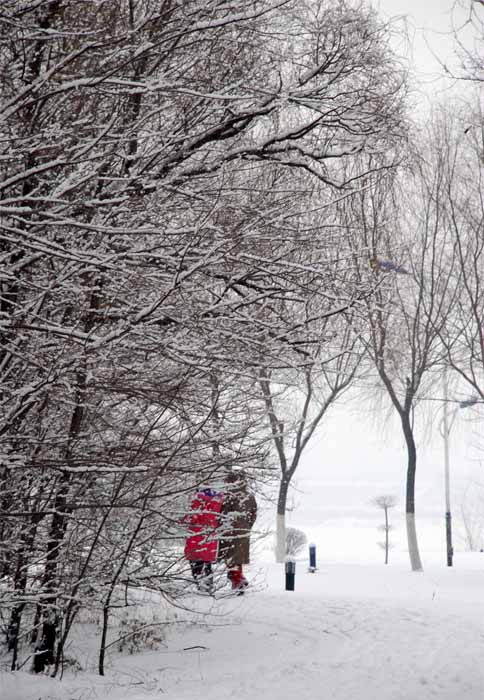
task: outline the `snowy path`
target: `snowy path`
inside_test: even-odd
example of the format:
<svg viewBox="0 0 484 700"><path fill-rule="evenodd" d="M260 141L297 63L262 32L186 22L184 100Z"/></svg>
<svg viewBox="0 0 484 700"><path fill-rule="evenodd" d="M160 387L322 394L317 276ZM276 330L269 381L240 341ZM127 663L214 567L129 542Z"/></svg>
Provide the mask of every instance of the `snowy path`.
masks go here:
<svg viewBox="0 0 484 700"><path fill-rule="evenodd" d="M338 593L341 566L330 581L331 573L321 571L314 576L307 575L299 585L304 591L274 593L270 590L248 596L235 606L235 626L211 632L192 632L186 646L198 644L208 647L206 651L193 651L191 659L164 673L167 696L178 700L201 697L201 687L209 688L209 698L296 699L353 700L378 697L388 700L432 699L451 700L482 700L484 696L484 602L478 612L464 600L450 606L449 601L461 588L443 589L440 602L440 588L422 574L411 574L401 571L399 575L409 580L408 599L399 586L392 596L391 577L386 590L364 590L369 581L362 580L368 569L349 568L345 585L360 591L359 596L345 597ZM484 574L475 573L475 580L484 585ZM418 591L421 600L414 601Z"/></svg>
<svg viewBox="0 0 484 700"><path fill-rule="evenodd" d="M484 559L475 568L447 570L441 566L422 573L409 573L406 567L327 565L313 575L305 573L301 563L294 592L283 591L282 570L274 565L253 568L257 588L243 598L215 600L197 598L200 612L211 612L214 628L195 624L170 632L166 646L156 651L112 659L106 679L83 673L59 683L50 679L39 679L45 686L43 693L29 674L5 674L1 700L145 700L150 697L171 700L228 700L421 700L484 700ZM28 679L19 695L22 676Z"/></svg>

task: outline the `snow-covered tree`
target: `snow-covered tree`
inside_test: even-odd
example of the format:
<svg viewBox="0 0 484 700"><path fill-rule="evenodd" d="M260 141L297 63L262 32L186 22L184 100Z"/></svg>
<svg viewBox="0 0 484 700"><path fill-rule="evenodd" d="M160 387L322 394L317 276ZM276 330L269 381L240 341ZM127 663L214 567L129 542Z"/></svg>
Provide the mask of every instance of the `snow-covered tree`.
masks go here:
<svg viewBox="0 0 484 700"><path fill-rule="evenodd" d="M366 248L366 255L359 259L360 272L366 280L368 273L374 276L375 292L365 300L370 334L363 336L369 354L383 387L399 417L407 451L405 498L407 535L411 567L415 572L422 569L415 525L415 484L417 472L416 411L421 400L435 395L435 378L440 374L444 357L441 336L457 293L453 280L451 234L442 200L445 187L438 165L440 154L430 130L420 133L419 150L411 161L412 167L404 170L400 178L382 177L379 186L363 191L355 208L356 200L349 203L347 221L349 236L363 235L357 246ZM379 260L390 260L395 264L389 268L374 263Z"/></svg>
<svg viewBox="0 0 484 700"><path fill-rule="evenodd" d="M484 289L482 283L482 271L484 264L484 203L482 198L484 150L482 131L483 119L482 109L474 100L464 103L460 112L446 108L441 109L436 122L441 156L438 163L439 172L443 185L440 193L439 206L445 210L447 225L452 241L452 246L448 254L453 262L453 286L456 291L454 301L441 335L441 339L445 347L449 366L465 383L473 400L484 401Z"/></svg>
<svg viewBox="0 0 484 700"><path fill-rule="evenodd" d="M373 12L344 3L301 3L276 0L194 3L169 0L93 0L87 4L60 0L5 0L0 13L0 71L3 79L0 106L0 325L0 465L3 598L11 613L9 637L15 669L22 618L36 638L35 670L61 658L63 644L78 610L94 598L108 615L117 583L143 581L171 590L170 565L178 558L172 529L187 491L238 463L257 471L265 466L266 453L255 393L257 373L300 363L301 323L307 304L333 277L292 223L306 210L315 187L350 188L337 164L361 150L381 153L384 168L394 163L383 155L401 136L404 78L388 47L389 32ZM322 297L321 318L341 301ZM140 562L152 561L144 573ZM301 285L301 269L309 268Z"/></svg>

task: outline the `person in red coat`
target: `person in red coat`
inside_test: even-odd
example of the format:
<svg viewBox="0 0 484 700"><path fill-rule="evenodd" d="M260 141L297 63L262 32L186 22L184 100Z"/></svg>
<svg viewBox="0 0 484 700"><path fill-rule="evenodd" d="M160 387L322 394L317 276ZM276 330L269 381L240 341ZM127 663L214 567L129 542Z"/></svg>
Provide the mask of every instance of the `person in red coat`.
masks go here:
<svg viewBox="0 0 484 700"><path fill-rule="evenodd" d="M188 527L190 533L186 540L184 552L186 559L189 561L193 577L199 589L211 592L213 587L213 577L212 564L217 560L219 543L217 531L220 523L220 517L223 501L223 494L211 488L205 488L198 491L191 502L190 511L184 518L184 522Z"/></svg>

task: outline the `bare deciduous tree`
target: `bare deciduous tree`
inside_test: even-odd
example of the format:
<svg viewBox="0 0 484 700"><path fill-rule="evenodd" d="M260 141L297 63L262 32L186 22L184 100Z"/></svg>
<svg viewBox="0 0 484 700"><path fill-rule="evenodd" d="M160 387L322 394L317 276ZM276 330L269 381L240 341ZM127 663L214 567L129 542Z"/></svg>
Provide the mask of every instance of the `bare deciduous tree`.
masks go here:
<svg viewBox="0 0 484 700"><path fill-rule="evenodd" d="M462 71L457 75L446 66L447 72L451 72L453 77L480 83L484 81L484 56L483 52L484 36L484 0L456 0L454 4L455 13L453 35L457 52L462 64Z"/></svg>
<svg viewBox="0 0 484 700"><path fill-rule="evenodd" d="M477 483L475 484L469 484L464 493L460 505L460 517L462 525L462 536L467 550L472 552L484 550L484 485Z"/></svg>
<svg viewBox="0 0 484 700"><path fill-rule="evenodd" d="M304 245L304 230L292 224L314 205L313 191L324 187L326 204L338 189L355 186L338 166L359 151L378 151L384 168L393 166L392 146L401 141L405 75L388 47L388 27L371 11L345 3L302 3L284 0L189 3L112 0L72 3L57 0L4 0L0 15L0 251L2 266L0 282L0 461L3 597L10 614L10 640L16 669L19 638L36 637L36 670L59 663L68 632L82 605L101 605L107 623L120 586L146 585L164 593L176 591L178 551L172 528L186 492L237 463L261 471L267 461L255 391L257 374L300 367L302 335L312 329L307 305L319 295L318 320L348 304L320 292L331 287L332 272L313 249L324 226Z"/></svg>
<svg viewBox="0 0 484 700"><path fill-rule="evenodd" d="M407 450L406 494L405 498L407 535L411 567L415 572L422 569L415 522L415 483L417 471L417 448L415 430L415 413L422 398L431 397L436 374L440 373L444 357L441 335L458 289L452 282L453 264L451 252L451 236L442 199L445 186L440 165L443 157L439 145L441 134L438 130L426 134L421 150L412 160L412 171L404 170L400 179L381 178L379 187L362 192L357 208L350 200L347 224L350 235L364 235L359 247L367 252L359 260L361 275L373 274L375 281L375 293L367 299L366 310L370 330L366 342L367 351L400 421Z"/></svg>
<svg viewBox="0 0 484 700"><path fill-rule="evenodd" d="M259 375L259 382L280 472L276 518L276 561L283 562L285 555L285 530L286 506L291 481L300 463L305 450L314 434L337 399L342 396L350 386L356 374L361 358L361 352L358 348L358 341L348 324L338 337L340 348L333 343L328 343L328 348L323 345L316 355L308 354L305 367L298 371L284 374L273 371L262 370ZM336 327L331 323L326 323L322 326L328 333L335 332ZM325 355L332 351L333 357Z"/></svg>
<svg viewBox="0 0 484 700"><path fill-rule="evenodd" d="M482 271L484 264L484 201L482 196L483 184L484 145L482 128L483 120L482 108L474 102L467 102L460 113L441 112L441 122L446 125L442 141L441 178L445 186L440 193L441 205L447 212L447 224L453 240L452 254L454 270L454 285L458 290L446 323L442 330L441 339L446 349L448 364L469 387L472 400L484 401L484 287L482 283ZM462 129L462 119L466 120L466 128Z"/></svg>
<svg viewBox="0 0 484 700"><path fill-rule="evenodd" d="M383 509L385 521L379 528L385 534L385 539L383 543L379 543L385 551L385 564L388 564L389 552L391 544L389 540L389 533L392 528L391 524L389 522L389 518L388 511L396 505L397 501L396 497L394 495L386 494L374 498L371 503L378 508Z"/></svg>

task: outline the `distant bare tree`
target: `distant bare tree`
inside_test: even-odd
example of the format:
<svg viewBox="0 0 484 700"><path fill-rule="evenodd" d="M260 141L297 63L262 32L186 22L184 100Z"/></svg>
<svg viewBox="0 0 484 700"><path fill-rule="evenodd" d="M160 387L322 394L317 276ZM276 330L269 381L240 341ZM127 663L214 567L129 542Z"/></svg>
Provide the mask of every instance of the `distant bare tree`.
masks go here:
<svg viewBox="0 0 484 700"><path fill-rule="evenodd" d="M296 556L303 548L307 543L307 537L304 532L294 527L286 528L286 556Z"/></svg>
<svg viewBox="0 0 484 700"><path fill-rule="evenodd" d="M327 348L322 342L321 351L317 350L313 358L307 353L307 365L300 370L282 376L280 372L261 370L259 381L271 435L280 470L280 479L277 500L276 523L276 561L283 562L285 555L285 520L287 500L291 481L301 461L303 453L318 428L324 421L335 402L347 391L356 375L362 355L358 340L350 326L339 318L335 327L328 318L322 325L327 333L334 333L339 347L329 342ZM291 421L286 421L290 407L295 415ZM339 336L337 332L337 324L345 326Z"/></svg>
<svg viewBox="0 0 484 700"><path fill-rule="evenodd" d="M482 551L484 547L484 484L475 484L469 484L464 493L460 505L460 512L463 531L462 536L464 540L465 546L468 551Z"/></svg>
<svg viewBox="0 0 484 700"><path fill-rule="evenodd" d="M448 110L440 115L443 126L440 150L439 177L443 184L439 194L441 206L445 208L447 225L453 244L452 249L454 272L453 283L458 292L446 323L441 333L441 340L445 347L448 365L466 382L473 399L480 403L484 401L483 367L484 363L484 324L482 311L484 304L484 287L482 283L482 272L484 265L484 200L482 196L484 184L484 133L482 127L484 123L484 114L480 103L472 100L463 105L462 111Z"/></svg>
<svg viewBox="0 0 484 700"><path fill-rule="evenodd" d="M429 153L424 157L414 156L413 172L403 171L400 179L387 175L381 176L378 186L362 191L360 199L345 203L347 233L354 238L358 269L363 279L373 274L376 291L366 299L368 334L362 337L368 354L400 422L407 453L406 488L406 521L409 557L412 571L422 571L415 521L415 484L417 469L417 452L415 412L421 399L435 394L435 372L440 372L444 355L440 338L445 319L452 302L455 290L449 286L450 271L446 265L450 234L443 224L444 214L436 199L436 193L441 191L442 183L437 174L438 145L430 140L430 134L421 134L423 151L427 139Z"/></svg>
<svg viewBox="0 0 484 700"><path fill-rule="evenodd" d="M388 560L389 550L392 546L389 540L389 533L392 528L389 522L388 510L396 506L397 501L395 496L389 494L385 494L374 498L371 503L384 511L385 523L378 528L379 530L384 532L385 536L385 541L379 544L385 552L385 564L388 564Z"/></svg>

